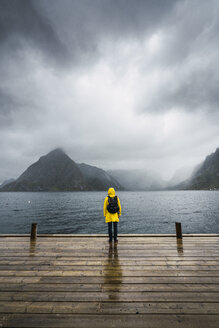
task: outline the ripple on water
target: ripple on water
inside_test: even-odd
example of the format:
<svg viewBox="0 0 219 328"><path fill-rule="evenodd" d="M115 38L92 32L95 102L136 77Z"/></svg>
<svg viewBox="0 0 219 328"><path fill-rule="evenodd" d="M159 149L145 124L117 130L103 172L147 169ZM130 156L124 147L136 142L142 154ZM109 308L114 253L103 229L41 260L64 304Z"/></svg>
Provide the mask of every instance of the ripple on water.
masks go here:
<svg viewBox="0 0 219 328"><path fill-rule="evenodd" d="M107 233L107 227L103 214L103 204L106 194L105 192L72 192L68 193L0 193L0 233L30 233L31 222L38 222L38 233ZM119 233L175 233L175 221L181 221L183 226L183 233L212 233L219 232L219 193L216 191L209 192L199 191L171 191L166 192L117 192L122 205L122 214L118 228ZM26 203L28 199L31 203Z"/></svg>

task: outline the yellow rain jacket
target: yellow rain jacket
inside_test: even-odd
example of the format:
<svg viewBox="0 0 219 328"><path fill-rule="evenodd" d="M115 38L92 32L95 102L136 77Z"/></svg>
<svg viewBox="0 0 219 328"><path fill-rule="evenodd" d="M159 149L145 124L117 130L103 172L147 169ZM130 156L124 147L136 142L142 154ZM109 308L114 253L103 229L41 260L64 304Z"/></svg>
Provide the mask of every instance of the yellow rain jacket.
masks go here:
<svg viewBox="0 0 219 328"><path fill-rule="evenodd" d="M108 203L109 205L108 198L108 197L105 198L103 212L105 217L105 221L106 223L111 222L119 222L119 217L121 214L121 208L120 201L117 195L118 204L119 208L119 214L117 213L109 213L107 209ZM115 197L115 192L114 188L109 188L108 193L109 196L111 197Z"/></svg>

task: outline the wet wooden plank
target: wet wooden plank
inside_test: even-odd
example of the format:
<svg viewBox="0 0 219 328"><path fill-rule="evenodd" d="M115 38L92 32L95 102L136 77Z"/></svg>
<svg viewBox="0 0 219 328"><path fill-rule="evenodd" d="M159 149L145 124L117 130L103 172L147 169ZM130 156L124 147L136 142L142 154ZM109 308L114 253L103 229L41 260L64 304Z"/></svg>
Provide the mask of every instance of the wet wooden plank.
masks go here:
<svg viewBox="0 0 219 328"><path fill-rule="evenodd" d="M184 258L187 257L200 259L206 257L210 258L214 257L218 257L218 250L212 250L206 251L208 250L191 251L184 249L180 250L180 249L165 251L166 250L149 251L151 250L143 251L144 250L132 251L126 250L122 251L117 249L117 253L119 254L120 258L153 258L160 257L158 258L174 257L179 259L179 255ZM35 250L30 249L25 251L11 251L7 250L3 252L4 256L1 257L24 257L22 258L29 257L53 257L60 258L58 257L67 258L65 257L72 258L76 258L81 257L86 258L90 257L92 259L105 257L111 252L107 249L100 249L97 251L76 250L72 251L66 250L60 251L62 250L57 250L52 252L46 251L43 252Z"/></svg>
<svg viewBox="0 0 219 328"><path fill-rule="evenodd" d="M67 247L71 248L75 246L79 248L82 247L86 247L88 244L93 247L98 246L96 245L103 247L108 245L108 240L102 241L87 241L82 242L78 241L76 242L71 240L63 242L47 242L40 240L33 241L29 240L30 241L18 242L0 242L0 248L10 247L13 248L17 245L20 249L23 246L28 246L34 243L38 247L46 247L50 248L55 246L58 247ZM181 244L187 247L197 247L201 246L206 247L213 247L213 245L218 246L216 241L206 241L198 242L187 241L181 240L176 240L168 242L160 242L138 241L129 241L118 240L118 247L155 247L162 247L170 248L174 247L178 244L183 243Z"/></svg>
<svg viewBox="0 0 219 328"><path fill-rule="evenodd" d="M119 244L124 245L151 245L174 245L180 241L187 245L207 245L207 244L211 245L218 242L218 237L201 238L197 239L191 238L184 238L180 240L176 238L164 238L166 239L155 238L151 239L146 237L140 238L141 237L135 238L123 238L120 236L118 236ZM42 245L51 245L51 240L54 245L82 245L89 244L96 245L94 244L106 245L108 242L108 236L102 239L98 238L94 238L92 237L82 239L78 238L66 239L60 240L62 239L55 240L49 239L47 240L43 238L38 237L37 241ZM9 240L12 244L17 242L19 244L27 244L32 241L29 238L23 241L19 240L13 240L15 241ZM6 241L0 241L0 245L4 245Z"/></svg>
<svg viewBox="0 0 219 328"><path fill-rule="evenodd" d="M50 314L48 313L87 314L92 314L96 313L105 314L136 314L136 312L140 313L151 314L179 313L196 314L219 314L219 303L204 303L174 302L111 302L66 302L24 302L20 301L6 302L0 302L0 313L43 313Z"/></svg>
<svg viewBox="0 0 219 328"><path fill-rule="evenodd" d="M203 277L207 276L214 277L219 277L219 270L175 270L171 269L159 270L137 270L139 269L133 270L116 270L107 269L103 270L60 270L44 270L40 271L36 270L27 271L5 270L0 270L0 277L9 276L17 277L21 276L23 277L27 276L31 277L38 276L42 277L46 276L50 276L50 277L54 276L58 277L59 276L63 277L66 276L78 277L83 276L87 277L92 276L97 276L102 277L100 276L113 277L120 277L122 280L122 277L136 277L141 276L139 277L154 276L170 276L174 277L181 276L190 276Z"/></svg>
<svg viewBox="0 0 219 328"><path fill-rule="evenodd" d="M25 261L28 263L32 261L34 262L41 261L47 261L48 263L52 263L55 261L72 261L74 264L74 261L89 261L91 262L96 261L100 261L101 263L105 262L107 257L100 256L92 257L89 256L83 257L77 255L73 256L55 255L57 256L32 256L31 254L24 256L0 256L0 265L4 261L10 261L8 262L17 261L15 262ZM200 262L207 261L219 261L219 256L204 256L200 257L194 256L185 257L181 256L158 256L154 257L150 256L134 257L126 257L119 254L119 258L120 262L129 263L143 261L147 263L151 261L160 261L165 262L169 261L184 262L196 261Z"/></svg>
<svg viewBox="0 0 219 328"><path fill-rule="evenodd" d="M202 277L192 276L179 276L175 277L167 276L154 276L138 277L140 276L135 277L131 276L132 277L127 277L123 276L122 278L117 276L107 276L107 282L113 284L117 283L120 284L127 283L146 284L150 283L151 284L158 283L162 284L163 283L178 284L185 283L194 284L198 283L203 284L219 284L219 277L212 277L206 276ZM105 276L34 276L26 277L22 276L18 277L12 276L6 276L4 277L0 277L0 283L5 284L9 283L11 284L22 283L29 284L27 283L50 284L56 284L60 283L64 284L87 283L91 283L95 284L98 283L105 284Z"/></svg>
<svg viewBox="0 0 219 328"><path fill-rule="evenodd" d="M140 251L136 252L126 251L122 252L120 250L119 255L123 257L130 257L134 258L143 257L156 257L166 256L170 257L183 256L184 258L194 256L192 257L203 258L203 256L213 257L218 256L218 251L213 250L211 251L202 251L194 252L186 251L186 250L181 253L181 256L177 251L165 252L164 250L155 252L149 251ZM51 256L56 257L62 254L63 256L63 252L60 250L61 251L51 252L37 252L33 251L32 253L28 251L20 253L11 251L12 252L6 252L5 251L4 256L8 257L9 256L14 256L23 257L28 255L37 256L47 256L45 257ZM97 257L104 257L108 256L108 252L107 250L101 251L93 253L92 251L65 251L65 256L71 256L69 257L75 256L86 257L87 259L88 255L90 258Z"/></svg>
<svg viewBox="0 0 219 328"><path fill-rule="evenodd" d="M206 327L217 327L219 310L219 236L201 236L197 238L190 236L183 238L183 242L178 242L174 236L122 236L117 247L109 248L106 235L102 236L67 236L40 236L35 243L31 243L29 237L0 237L0 326L14 327L82 327L103 326L134 327L145 327L145 321L148 327L185 327L201 327L199 321ZM130 317L131 321L126 321L125 316ZM165 319L169 316L165 326Z"/></svg>
<svg viewBox="0 0 219 328"><path fill-rule="evenodd" d="M78 251L88 250L90 252L98 252L101 250L108 250L109 243L100 245L99 243L91 244L87 243L83 245L53 245L40 245L36 244L17 245L1 245L0 250L6 252L10 253L11 251L15 251L25 253L31 249L33 249L41 253L50 252L56 250L57 252L61 250L70 252L75 250ZM173 245L162 245L164 244L155 245L151 244L147 245L138 244L132 245L122 244L118 243L116 248L122 252L126 251L133 252L137 250L142 251L152 250L155 251L160 251L164 250L169 252L177 250L178 248L182 248L190 252L193 250L196 252L199 252L207 250L211 251L215 248L218 251L219 245L213 242L212 245L187 245L185 244L181 245L177 244Z"/></svg>
<svg viewBox="0 0 219 328"><path fill-rule="evenodd" d="M53 292L68 291L66 292L75 291L85 291L89 292L94 291L98 292L103 291L136 292L134 291L149 292L153 291L160 292L170 292L168 291L177 292L183 291L186 292L215 292L219 293L219 284L211 283L213 284L187 283L180 283L176 284L172 283L165 283L161 284L157 283L140 283L142 284L134 283L103 283L105 284L97 283L91 283L76 283L72 284L62 283L23 283L0 283L0 292L12 291L15 292L28 291Z"/></svg>
<svg viewBox="0 0 219 328"><path fill-rule="evenodd" d="M9 314L0 316L0 322L2 321L4 327L22 327L37 328L39 327L44 328L48 327L55 328L73 328L75 327L80 328L84 327L97 328L109 327L134 328L132 327L141 328L147 328L152 327L161 328L165 327L174 328L197 328L218 328L219 314L205 315L207 314L194 315L186 314L188 315L177 314L179 315L158 314L154 315L150 314L139 314L131 315L124 314L116 315L112 314L110 315L106 314L80 315L71 315L67 314L63 315L57 314Z"/></svg>
<svg viewBox="0 0 219 328"><path fill-rule="evenodd" d="M25 260L21 259L17 259L16 257L11 260L9 259L0 260L0 267L3 268L6 264L8 268L16 265L21 266L19 265L26 266L31 266L35 265L39 266L48 265L53 268L59 266L71 266L69 267L78 266L103 266L107 260L103 259L101 260L83 259L79 258L78 260L74 258L73 259L57 260L52 259L54 258L46 259L29 258ZM196 260L185 259L171 260L162 260L154 258L149 260L145 259L144 260L128 259L123 259L119 258L119 265L122 266L127 266L127 267L140 265L141 266L196 266L200 267L213 266L219 266L219 260L200 260L202 259Z"/></svg>
<svg viewBox="0 0 219 328"><path fill-rule="evenodd" d="M204 302L219 302L219 293L215 292L149 292L131 292L133 293L116 291L117 292L103 290L100 292L48 292L45 293L37 291L25 292L1 292L0 297L0 301L45 301L43 302L52 301L76 301L80 302L87 301L115 301L119 302L121 301L146 302L153 302L157 301L162 302L180 302L178 301L187 302L197 302L195 303Z"/></svg>
<svg viewBox="0 0 219 328"><path fill-rule="evenodd" d="M74 271L82 271L80 272L89 271L93 271L106 270L115 272L118 271L122 271L122 273L128 271L149 271L153 270L158 271L169 271L173 270L178 271L215 271L219 273L219 266L213 265L204 266L194 265L187 266L181 265L137 265L139 266L133 265L125 265L121 266L119 262L112 261L112 263L110 262L103 263L102 265L81 265L73 266L75 265L68 266L70 265L60 266L53 266L45 264L35 265L0 265L0 273L8 271L10 272L15 271Z"/></svg>
<svg viewBox="0 0 219 328"><path fill-rule="evenodd" d="M65 242L54 242L49 241L47 242L40 240L37 239L36 241L28 240L30 241L18 242L12 242L8 243L8 241L2 242L0 242L0 247L3 248L6 246L11 247L15 247L15 245L19 246L20 247L24 246L28 246L32 243L33 245L34 243L40 247L50 247L54 246L61 247L67 246L68 247L82 247L88 245L88 244L94 247L95 246L107 246L108 244L108 239L101 241L96 240L90 241L84 241L82 242L69 240L69 242L65 241ZM149 247L151 246L158 247L163 245L165 247L174 247L181 242L181 243L187 247L191 247L192 246L196 247L200 246L207 247L212 247L215 243L216 247L218 241L206 241L208 240L198 242L198 241L194 242L190 241L184 241L184 239L180 240L174 239L176 240L166 242L164 241L157 242L141 241L130 241L118 240L118 246L124 247L125 246L130 247L134 246L143 247Z"/></svg>

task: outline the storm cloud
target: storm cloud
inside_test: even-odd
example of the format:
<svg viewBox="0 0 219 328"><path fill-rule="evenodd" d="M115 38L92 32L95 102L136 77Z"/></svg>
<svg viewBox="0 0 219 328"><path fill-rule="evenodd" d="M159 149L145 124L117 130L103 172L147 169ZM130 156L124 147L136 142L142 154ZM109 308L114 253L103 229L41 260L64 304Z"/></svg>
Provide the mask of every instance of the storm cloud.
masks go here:
<svg viewBox="0 0 219 328"><path fill-rule="evenodd" d="M1 146L0 181L13 177L17 177L23 170L40 156L57 147L62 147L76 161L96 165L105 169L141 168L157 170L166 179L171 177L177 169L186 166L194 167L219 145L219 37L219 3L215 0L206 1L202 0L91 0L0 0L0 142Z"/></svg>

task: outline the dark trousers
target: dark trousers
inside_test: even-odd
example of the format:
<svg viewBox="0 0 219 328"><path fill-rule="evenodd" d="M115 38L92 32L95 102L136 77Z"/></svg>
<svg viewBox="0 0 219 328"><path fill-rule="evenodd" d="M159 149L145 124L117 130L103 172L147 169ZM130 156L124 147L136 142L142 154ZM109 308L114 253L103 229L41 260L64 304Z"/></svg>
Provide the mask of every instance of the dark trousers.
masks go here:
<svg viewBox="0 0 219 328"><path fill-rule="evenodd" d="M112 223L113 223L114 233L114 240L117 240L117 226L118 222L112 222L108 222L108 228L109 240L112 241Z"/></svg>

